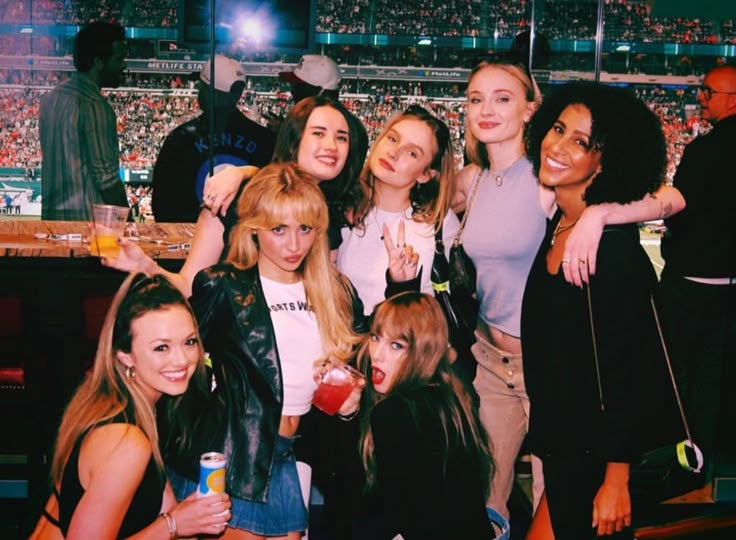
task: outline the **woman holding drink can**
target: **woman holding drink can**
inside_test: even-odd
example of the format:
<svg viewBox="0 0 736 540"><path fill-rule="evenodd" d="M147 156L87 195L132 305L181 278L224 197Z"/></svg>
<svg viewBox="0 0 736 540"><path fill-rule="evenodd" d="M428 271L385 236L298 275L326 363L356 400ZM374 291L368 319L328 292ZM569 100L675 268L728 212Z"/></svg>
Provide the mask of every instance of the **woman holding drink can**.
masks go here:
<svg viewBox="0 0 736 540"><path fill-rule="evenodd" d="M53 493L31 539L114 538L161 539L201 534L216 535L222 532L230 516L230 498L223 493L204 498L192 497L177 504L165 474L156 425L155 408L162 396L174 398L161 401L159 410L173 426L179 421L178 412L189 405L183 396L189 384L201 387L204 383L203 351L191 308L180 292L164 277L133 274L127 278L116 295L105 320L93 369L69 403L61 423L52 468Z"/></svg>
<svg viewBox="0 0 736 540"><path fill-rule="evenodd" d="M327 357L345 363L359 342L363 318L362 304L351 285L331 264L327 234L328 210L324 197L313 178L293 164L273 164L263 169L248 182L238 202L238 220L226 263L203 270L195 276L191 301L207 348L211 356L215 387L209 395L200 395L200 402L188 422L171 431L166 455L173 468L172 482L177 493L183 495L195 490L200 455L208 450L223 451L228 460L226 486L233 499L233 517L223 538L253 539L271 537L298 539L307 526L307 512L301 494L292 447L301 417L309 411L317 385L314 364ZM385 242L390 258L389 272L393 280L413 285L417 268L409 248L398 247L388 234ZM348 415L356 412L361 389L358 384L337 414ZM403 243L403 230L399 231L398 245Z"/></svg>

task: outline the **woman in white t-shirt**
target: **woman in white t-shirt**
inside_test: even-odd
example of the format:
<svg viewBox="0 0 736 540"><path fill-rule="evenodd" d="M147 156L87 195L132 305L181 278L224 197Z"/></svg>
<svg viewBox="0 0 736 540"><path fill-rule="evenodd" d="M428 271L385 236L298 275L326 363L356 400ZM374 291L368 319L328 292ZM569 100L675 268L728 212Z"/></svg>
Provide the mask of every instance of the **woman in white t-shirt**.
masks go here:
<svg viewBox="0 0 736 540"><path fill-rule="evenodd" d="M193 279L191 303L199 324L204 346L211 355L215 389L200 398L201 405L192 411L188 422L169 432L167 449L175 493L182 498L195 489L200 454L210 450L223 451L228 459L226 485L232 501L232 517L223 538L248 540L275 537L297 540L307 525L307 513L300 491L292 445L302 416L310 410L312 397L317 386L313 376L315 363L329 356L347 362L359 340L359 333L364 330L362 305L349 281L340 275L331 261L328 240L328 206L314 178L293 164L273 164L264 168L248 182L238 202L238 222L231 235L231 246L225 263L202 270ZM409 250L395 246L406 241L401 230L395 241L387 237L383 247L388 253L390 278L398 285L415 277L416 266ZM360 389L356 389L337 414L349 415L357 411Z"/></svg>
<svg viewBox="0 0 736 540"><path fill-rule="evenodd" d="M352 215L347 217L350 224L342 229L342 243L338 250L337 265L339 270L351 280L363 300L366 315L371 313L376 304L384 300L385 274L389 261L383 242L387 233L396 238L400 224L404 223L406 244L412 248L412 256L421 268L420 291L432 294L431 269L435 248L435 234L441 225L447 250L459 227L459 220L449 209L454 190L455 163L450 132L446 125L421 107L413 105L389 120L374 145L360 178L362 196Z"/></svg>

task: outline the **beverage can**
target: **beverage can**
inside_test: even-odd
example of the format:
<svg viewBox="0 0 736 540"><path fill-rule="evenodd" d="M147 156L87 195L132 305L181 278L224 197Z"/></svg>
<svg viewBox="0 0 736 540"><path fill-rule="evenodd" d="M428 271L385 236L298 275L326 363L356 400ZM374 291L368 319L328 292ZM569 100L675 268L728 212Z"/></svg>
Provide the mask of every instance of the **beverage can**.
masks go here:
<svg viewBox="0 0 736 540"><path fill-rule="evenodd" d="M224 454L217 452L208 452L203 454L200 459L200 470L198 492L200 496L222 493L225 491L226 472L227 460Z"/></svg>

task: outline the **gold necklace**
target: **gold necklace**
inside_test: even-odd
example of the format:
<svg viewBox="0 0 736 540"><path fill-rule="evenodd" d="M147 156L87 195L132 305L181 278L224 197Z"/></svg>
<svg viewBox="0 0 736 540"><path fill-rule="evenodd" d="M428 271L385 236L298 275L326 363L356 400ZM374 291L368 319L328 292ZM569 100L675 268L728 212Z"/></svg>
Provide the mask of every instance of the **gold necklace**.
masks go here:
<svg viewBox="0 0 736 540"><path fill-rule="evenodd" d="M562 225L562 218L561 218L552 234L551 246L554 246L556 238L561 234L575 226L575 225L579 219L579 217L574 220L568 224Z"/></svg>

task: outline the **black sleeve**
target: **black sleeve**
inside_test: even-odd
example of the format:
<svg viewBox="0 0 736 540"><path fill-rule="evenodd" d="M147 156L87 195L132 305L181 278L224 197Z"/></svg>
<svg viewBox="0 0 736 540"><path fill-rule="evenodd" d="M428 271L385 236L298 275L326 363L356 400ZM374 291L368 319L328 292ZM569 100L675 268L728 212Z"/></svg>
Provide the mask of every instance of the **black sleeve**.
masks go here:
<svg viewBox="0 0 736 540"><path fill-rule="evenodd" d="M656 327L652 325L653 317L650 301L655 279L654 271L638 240L638 231L633 226L625 230L620 229L606 230L600 243L597 274L591 279L590 288L599 364L601 373L601 388L604 406L599 452L606 461L624 462L631 461L641 451L641 423L652 410L647 404L648 400L657 398L651 395L654 387L650 377L653 362L659 361Z"/></svg>
<svg viewBox="0 0 736 540"><path fill-rule="evenodd" d="M376 473L375 498L379 508L379 518L392 536L401 532L405 537L409 530L417 534L416 538L432 538L431 526L432 520L426 515L421 490L423 471L421 456L432 450L419 447L419 428L410 410L408 403L401 398L393 397L385 400L373 409L370 420L373 436Z"/></svg>
<svg viewBox="0 0 736 540"><path fill-rule="evenodd" d="M182 142L183 135L174 130L166 139L158 155L154 167L152 180L153 184L151 206L156 222L193 222L197 220L199 206L195 195L193 182L189 180L197 171L192 169L195 165L188 163L186 157L181 155L185 146Z"/></svg>

